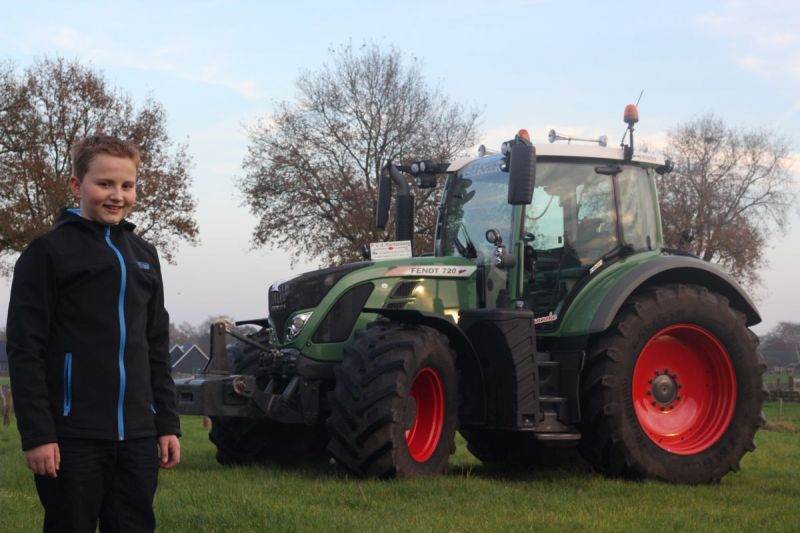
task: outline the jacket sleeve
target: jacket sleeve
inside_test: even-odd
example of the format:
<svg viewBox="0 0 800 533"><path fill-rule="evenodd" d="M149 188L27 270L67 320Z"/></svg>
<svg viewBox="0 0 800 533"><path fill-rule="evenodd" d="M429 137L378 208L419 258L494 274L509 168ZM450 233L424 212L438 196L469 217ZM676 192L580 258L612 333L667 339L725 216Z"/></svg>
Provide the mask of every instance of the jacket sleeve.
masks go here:
<svg viewBox="0 0 800 533"><path fill-rule="evenodd" d="M176 405L175 388L171 373L169 350L169 316L164 306L163 282L157 253L153 247L153 251L158 277L157 284L151 297L148 312L147 332L149 349L150 377L154 401L156 430L159 436L172 434L180 436L180 421Z"/></svg>
<svg viewBox="0 0 800 533"><path fill-rule="evenodd" d="M57 442L55 423L50 407L47 379L47 348L56 296L56 285L52 259L47 242L38 238L32 242L19 258L15 266L10 296L7 327L7 351L13 398L23 450L27 450L46 443Z"/></svg>

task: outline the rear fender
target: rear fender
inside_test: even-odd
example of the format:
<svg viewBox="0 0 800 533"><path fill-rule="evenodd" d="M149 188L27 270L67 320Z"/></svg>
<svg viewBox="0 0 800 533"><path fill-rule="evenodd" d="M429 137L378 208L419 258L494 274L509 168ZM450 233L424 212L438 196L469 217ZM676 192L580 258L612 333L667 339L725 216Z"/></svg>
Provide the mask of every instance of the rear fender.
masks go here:
<svg viewBox="0 0 800 533"><path fill-rule="evenodd" d="M681 283L699 285L724 296L728 299L732 307L745 314L748 326L759 324L761 318L753 302L739 285L728 275L713 265L694 257L682 256L664 256L640 264L623 275L608 292L597 307L590 322L587 333L596 333L604 331L608 328L624 303L631 295L648 287L670 283Z"/></svg>

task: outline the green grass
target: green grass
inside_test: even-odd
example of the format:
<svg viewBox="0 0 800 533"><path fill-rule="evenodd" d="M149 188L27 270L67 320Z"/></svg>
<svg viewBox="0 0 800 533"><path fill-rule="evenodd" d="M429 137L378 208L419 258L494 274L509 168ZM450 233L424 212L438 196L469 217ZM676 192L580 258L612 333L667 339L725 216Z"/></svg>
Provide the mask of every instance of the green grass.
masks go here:
<svg viewBox="0 0 800 533"><path fill-rule="evenodd" d="M794 375L783 374L769 373L765 373L762 378L765 384L776 383L781 383L784 387L788 387L790 380L794 378Z"/></svg>
<svg viewBox="0 0 800 533"><path fill-rule="evenodd" d="M7 376L0 376L0 385L3 385L10 384L10 378Z"/></svg>
<svg viewBox="0 0 800 533"><path fill-rule="evenodd" d="M758 451L745 457L740 473L727 475L718 485L691 487L609 479L579 470L541 469L528 472L498 472L485 468L469 454L460 437L448 477L385 482L338 478L332 465L327 468L284 469L273 467L223 468L214 461L214 450L198 417L183 417L183 462L174 471L162 471L155 505L160 531L553 531L576 530L609 531L757 531L796 531L800 464L800 403L783 406L783 431L760 431L757 436ZM33 531L41 529L41 512L31 477L24 467L14 424L0 429L0 531ZM778 406L774 402L764 406L768 421L776 421Z"/></svg>

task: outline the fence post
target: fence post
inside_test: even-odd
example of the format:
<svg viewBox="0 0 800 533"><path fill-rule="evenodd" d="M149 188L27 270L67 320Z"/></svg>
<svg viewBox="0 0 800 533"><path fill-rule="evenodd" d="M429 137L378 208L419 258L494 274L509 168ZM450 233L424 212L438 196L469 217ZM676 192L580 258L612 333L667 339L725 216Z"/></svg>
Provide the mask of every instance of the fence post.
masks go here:
<svg viewBox="0 0 800 533"><path fill-rule="evenodd" d="M10 386L6 385L2 385L0 388L0 403L2 403L3 425L6 426L10 425L11 414L13 413L13 401L11 393Z"/></svg>

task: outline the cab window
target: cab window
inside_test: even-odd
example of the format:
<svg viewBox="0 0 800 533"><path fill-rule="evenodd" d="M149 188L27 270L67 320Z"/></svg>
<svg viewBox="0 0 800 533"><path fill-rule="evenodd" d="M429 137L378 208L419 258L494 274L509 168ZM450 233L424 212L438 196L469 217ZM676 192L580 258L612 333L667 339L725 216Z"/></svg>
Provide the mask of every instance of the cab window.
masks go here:
<svg viewBox="0 0 800 533"><path fill-rule="evenodd" d="M654 180L647 170L636 167L626 167L617 177L618 182L621 224L624 241L633 246L635 250L651 250L658 246L657 240L657 217L655 199Z"/></svg>

